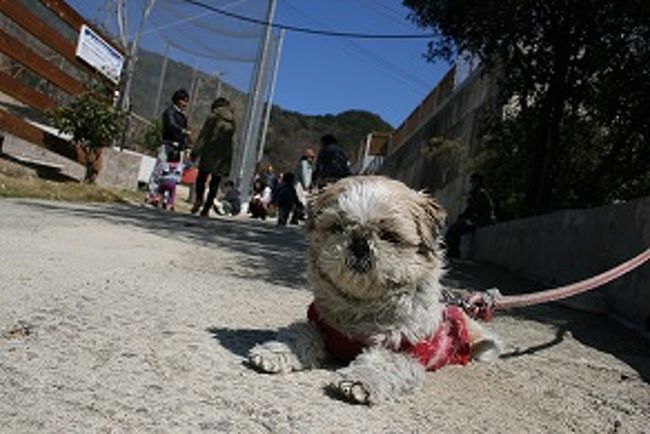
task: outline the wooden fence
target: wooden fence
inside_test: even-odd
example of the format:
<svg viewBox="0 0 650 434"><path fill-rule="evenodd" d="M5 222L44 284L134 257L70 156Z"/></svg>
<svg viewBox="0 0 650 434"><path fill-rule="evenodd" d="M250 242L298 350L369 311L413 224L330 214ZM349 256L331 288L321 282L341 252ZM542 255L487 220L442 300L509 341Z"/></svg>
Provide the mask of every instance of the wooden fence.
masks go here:
<svg viewBox="0 0 650 434"><path fill-rule="evenodd" d="M64 101L78 95L91 87L94 83L103 82L112 94L115 85L89 65L76 57L76 39L69 37L77 35L84 24L100 35L102 34L62 0L42 0L34 1L42 11L49 13L54 20L45 20L42 15L36 13L19 0L0 0L0 13L4 16L3 25L0 29L0 58L5 57L0 64L8 66L8 70L0 70L0 91L33 112L40 114L46 120L48 111L57 107ZM8 109L6 104L0 107L0 130L45 148L78 162L83 162L83 157L73 145L38 126L38 122L29 122L23 113ZM63 30L67 26L67 35Z"/></svg>

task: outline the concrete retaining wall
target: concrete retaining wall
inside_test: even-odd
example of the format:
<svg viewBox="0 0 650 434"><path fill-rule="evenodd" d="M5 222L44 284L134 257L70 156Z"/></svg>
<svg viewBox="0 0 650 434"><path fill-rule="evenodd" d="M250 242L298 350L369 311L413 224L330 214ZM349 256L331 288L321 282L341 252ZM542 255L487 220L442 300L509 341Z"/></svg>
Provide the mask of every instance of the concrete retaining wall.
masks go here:
<svg viewBox="0 0 650 434"><path fill-rule="evenodd" d="M129 150L122 151L112 148L105 148L102 153L102 168L96 181L98 185L128 189L136 189L138 185L138 178L144 156ZM68 177L82 181L85 174L85 169L82 165L43 148L9 134L5 134L2 152L22 160L34 162L60 169L60 173Z"/></svg>
<svg viewBox="0 0 650 434"><path fill-rule="evenodd" d="M405 140L404 144L387 157L378 173L400 180L415 189L424 189L433 192L447 210L452 222L465 203L465 185L469 174L459 165L463 163L447 157L431 159L426 157L425 149L430 138L442 137L460 142L465 146L470 158L480 150L482 145L481 128L481 121L484 105L491 100L496 90L495 78L478 70L453 91L446 101L427 119L423 120L415 132ZM441 190L451 186L450 192Z"/></svg>
<svg viewBox="0 0 650 434"><path fill-rule="evenodd" d="M472 237L472 256L475 260L501 266L552 286L570 283L601 273L636 255L650 247L650 196L637 201L591 209L567 210L530 218L498 224L480 229ZM637 329L650 333L650 263L647 263L631 273L590 293L570 299L569 304L575 307L608 313Z"/></svg>
<svg viewBox="0 0 650 434"><path fill-rule="evenodd" d="M127 150L121 151L115 148L104 148L102 152L102 168L97 178L96 183L103 186L124 188L125 189L136 189L138 185L138 178L143 155Z"/></svg>

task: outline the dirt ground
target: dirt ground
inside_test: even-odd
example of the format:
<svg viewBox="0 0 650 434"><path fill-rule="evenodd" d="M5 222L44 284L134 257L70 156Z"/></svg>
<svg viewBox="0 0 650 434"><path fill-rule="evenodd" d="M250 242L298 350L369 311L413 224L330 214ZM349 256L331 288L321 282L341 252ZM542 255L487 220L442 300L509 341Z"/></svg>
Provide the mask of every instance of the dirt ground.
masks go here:
<svg viewBox="0 0 650 434"><path fill-rule="evenodd" d="M647 341L604 317L550 305L500 314L488 325L504 342L504 354L496 363L444 368L428 375L424 389L393 403L371 407L351 405L327 393L326 386L335 377L331 368L281 376L260 374L244 364L249 347L272 338L277 328L304 317L310 298L304 271L305 235L297 228L278 229L270 222L217 218L207 220L130 205L83 205L55 202L2 199L0 203L0 432L195 432L280 433L371 432L605 433L614 432L635 433L650 432L650 346ZM468 262L453 263L446 281L451 285L475 290L497 286L506 294L535 287L531 283L502 271Z"/></svg>

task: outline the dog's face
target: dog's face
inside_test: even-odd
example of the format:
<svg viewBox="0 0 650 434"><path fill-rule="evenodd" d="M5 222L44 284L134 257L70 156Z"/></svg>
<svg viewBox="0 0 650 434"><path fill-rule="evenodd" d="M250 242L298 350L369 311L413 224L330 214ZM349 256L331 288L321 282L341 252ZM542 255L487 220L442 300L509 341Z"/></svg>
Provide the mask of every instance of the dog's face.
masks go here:
<svg viewBox="0 0 650 434"><path fill-rule="evenodd" d="M310 268L314 278L324 280L344 296L359 299L376 299L393 292L415 291L420 282L439 277L442 265L441 251L438 246L438 233L445 217L444 211L433 198L410 189L402 183L382 177L364 176L345 178L333 185L320 195L314 204L308 225L311 237L310 252Z"/></svg>

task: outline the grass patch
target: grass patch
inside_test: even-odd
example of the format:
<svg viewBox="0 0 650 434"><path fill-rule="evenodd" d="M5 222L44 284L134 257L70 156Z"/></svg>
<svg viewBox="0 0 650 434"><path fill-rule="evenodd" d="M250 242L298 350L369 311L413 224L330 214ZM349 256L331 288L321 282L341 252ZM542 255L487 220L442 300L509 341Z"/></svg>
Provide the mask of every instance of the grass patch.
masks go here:
<svg viewBox="0 0 650 434"><path fill-rule="evenodd" d="M71 181L63 182L55 181L39 178L34 171L10 161L0 159L0 198L28 198L78 202L128 203L142 202L143 193L138 191L113 189Z"/></svg>

